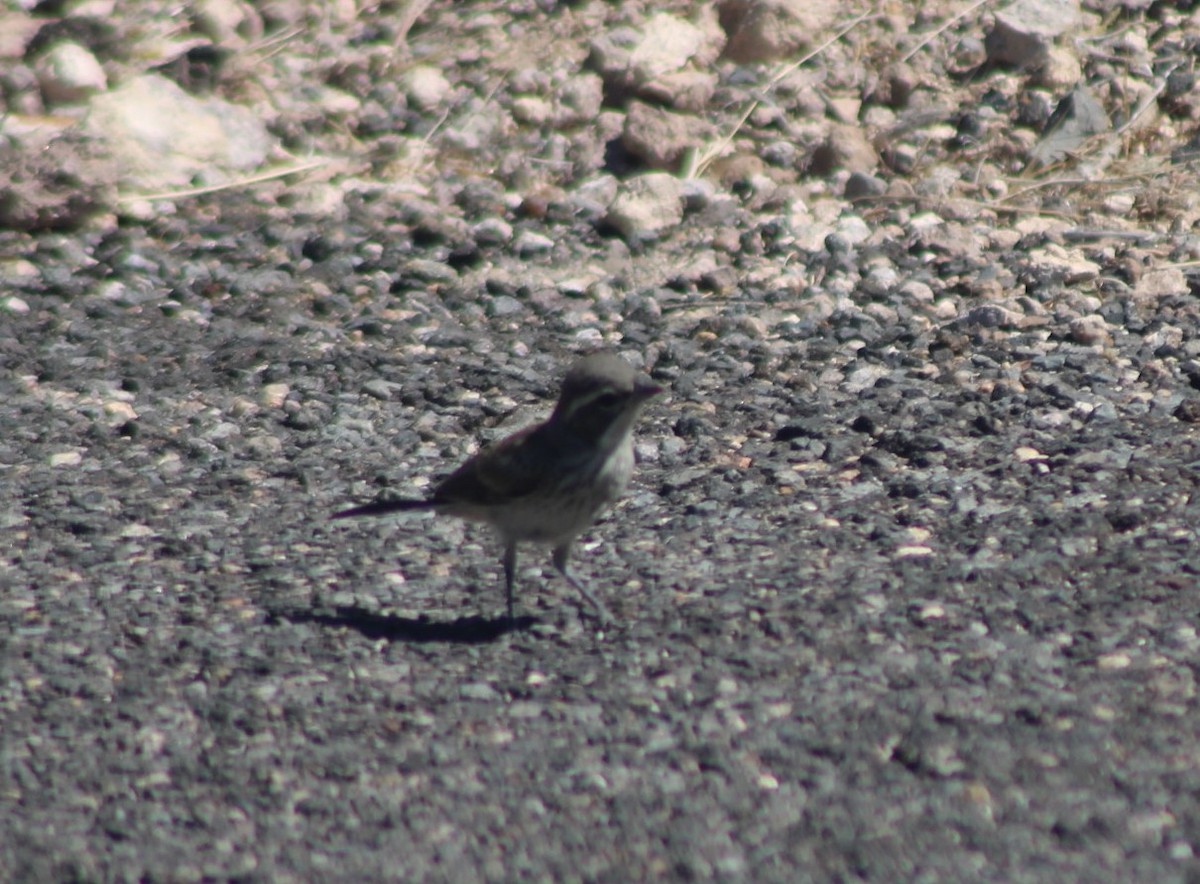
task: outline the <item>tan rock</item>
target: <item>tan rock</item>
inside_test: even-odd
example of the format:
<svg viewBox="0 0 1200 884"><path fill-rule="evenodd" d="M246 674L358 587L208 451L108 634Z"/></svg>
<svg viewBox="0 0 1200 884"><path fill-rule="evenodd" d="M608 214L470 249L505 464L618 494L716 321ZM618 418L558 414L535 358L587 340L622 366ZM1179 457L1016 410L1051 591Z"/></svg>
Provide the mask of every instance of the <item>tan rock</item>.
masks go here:
<svg viewBox="0 0 1200 884"><path fill-rule="evenodd" d="M831 26L841 11L841 6L826 0L727 0L719 5L720 23L729 36L724 55L732 61L740 63L766 62L790 57L799 49L812 45L817 37Z"/></svg>
<svg viewBox="0 0 1200 884"><path fill-rule="evenodd" d="M811 164L812 171L816 174L825 175L837 170L847 170L853 172L870 172L878 167L879 159L877 154L862 128L856 125L835 124L830 129L827 139L813 154Z"/></svg>
<svg viewBox="0 0 1200 884"><path fill-rule="evenodd" d="M678 224L683 215L682 182L675 176L663 173L649 173L625 181L608 212L607 220L626 240L642 240L653 237Z"/></svg>
<svg viewBox="0 0 1200 884"><path fill-rule="evenodd" d="M626 149L653 168L675 170L683 153L690 148L698 148L713 136L711 126L700 118L652 106L639 101L634 101L630 103L621 140Z"/></svg>
<svg viewBox="0 0 1200 884"><path fill-rule="evenodd" d="M1134 291L1136 296L1140 299L1152 299L1170 295L1185 293L1189 291L1187 280L1182 270L1177 268L1149 270L1138 279Z"/></svg>

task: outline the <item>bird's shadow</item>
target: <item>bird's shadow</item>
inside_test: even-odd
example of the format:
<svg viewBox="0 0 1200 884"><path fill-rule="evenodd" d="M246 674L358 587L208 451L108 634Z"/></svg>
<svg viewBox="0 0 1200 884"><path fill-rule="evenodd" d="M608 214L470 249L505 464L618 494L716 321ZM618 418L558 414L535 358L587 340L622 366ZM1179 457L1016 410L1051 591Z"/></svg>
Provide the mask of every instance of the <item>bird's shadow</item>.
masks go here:
<svg viewBox="0 0 1200 884"><path fill-rule="evenodd" d="M540 621L535 617L527 616L487 618L478 616L464 617L448 621L434 621L424 617L412 618L383 614L361 607L344 605L325 608L281 610L270 613L271 620L298 623L309 623L354 629L367 638L414 643L480 644L496 641L507 634L527 630Z"/></svg>

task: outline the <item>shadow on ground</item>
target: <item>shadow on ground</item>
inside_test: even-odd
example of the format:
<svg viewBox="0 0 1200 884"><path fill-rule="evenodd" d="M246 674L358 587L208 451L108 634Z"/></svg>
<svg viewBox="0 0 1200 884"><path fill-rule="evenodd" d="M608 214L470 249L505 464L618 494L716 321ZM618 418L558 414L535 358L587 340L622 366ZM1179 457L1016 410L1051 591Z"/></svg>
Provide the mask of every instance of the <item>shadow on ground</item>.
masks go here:
<svg viewBox="0 0 1200 884"><path fill-rule="evenodd" d="M294 623L312 623L335 627L346 627L357 631L367 638L416 643L481 644L497 640L507 634L527 630L538 622L538 618L530 616L486 618L478 616L465 617L449 621L433 621L424 617L410 618L383 614L357 606L338 606L331 608L305 609L270 612L270 621L286 621Z"/></svg>

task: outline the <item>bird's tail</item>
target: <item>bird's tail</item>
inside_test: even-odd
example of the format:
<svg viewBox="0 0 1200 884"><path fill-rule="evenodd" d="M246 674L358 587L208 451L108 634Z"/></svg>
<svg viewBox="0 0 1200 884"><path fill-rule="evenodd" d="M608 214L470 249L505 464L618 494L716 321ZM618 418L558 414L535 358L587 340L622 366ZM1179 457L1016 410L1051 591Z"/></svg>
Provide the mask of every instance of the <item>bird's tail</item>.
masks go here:
<svg viewBox="0 0 1200 884"><path fill-rule="evenodd" d="M436 505L433 501L413 499L394 499L377 501L337 512L332 515L331 519L337 519L353 517L382 515L394 512L427 509L431 508Z"/></svg>

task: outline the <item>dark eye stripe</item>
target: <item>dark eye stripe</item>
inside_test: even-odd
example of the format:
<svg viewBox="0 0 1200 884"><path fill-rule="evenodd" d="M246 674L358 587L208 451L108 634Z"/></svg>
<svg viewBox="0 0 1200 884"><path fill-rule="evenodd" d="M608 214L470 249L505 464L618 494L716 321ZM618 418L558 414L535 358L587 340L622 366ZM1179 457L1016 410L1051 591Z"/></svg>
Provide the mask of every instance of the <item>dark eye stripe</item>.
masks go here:
<svg viewBox="0 0 1200 884"><path fill-rule="evenodd" d="M602 388L576 397L574 401L570 403L566 416L568 420L586 410L596 408L605 411L610 411L623 406L626 398L618 391Z"/></svg>

